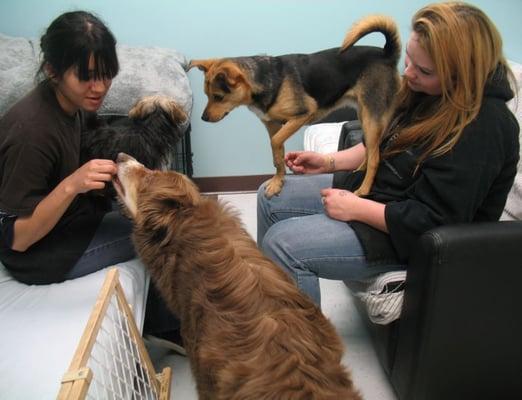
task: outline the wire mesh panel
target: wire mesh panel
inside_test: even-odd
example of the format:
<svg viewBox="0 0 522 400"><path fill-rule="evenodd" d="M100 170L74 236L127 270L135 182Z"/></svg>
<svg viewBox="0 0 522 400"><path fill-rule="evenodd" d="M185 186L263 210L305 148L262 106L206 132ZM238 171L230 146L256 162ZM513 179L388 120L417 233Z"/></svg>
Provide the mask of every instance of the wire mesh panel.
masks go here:
<svg viewBox="0 0 522 400"><path fill-rule="evenodd" d="M114 268L108 272L106 279L67 373L63 377L58 399L135 399L168 400L170 395L171 368L166 367L161 374L156 374L138 330L118 279L118 270Z"/></svg>
<svg viewBox="0 0 522 400"><path fill-rule="evenodd" d="M193 172L193 165L191 143L191 125L189 124L183 136L176 145L176 153L173 162L172 169L176 171L180 172L192 178Z"/></svg>

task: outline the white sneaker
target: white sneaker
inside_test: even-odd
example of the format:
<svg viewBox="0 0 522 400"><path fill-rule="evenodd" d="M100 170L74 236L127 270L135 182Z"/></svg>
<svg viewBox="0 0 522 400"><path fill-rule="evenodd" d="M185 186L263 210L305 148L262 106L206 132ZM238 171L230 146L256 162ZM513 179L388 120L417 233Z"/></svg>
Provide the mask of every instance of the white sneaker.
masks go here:
<svg viewBox="0 0 522 400"><path fill-rule="evenodd" d="M182 344L182 340L180 336L175 334L170 335L171 332L165 334L149 335L145 335L144 339L154 345L172 350L177 353L183 356L187 355L186 351Z"/></svg>

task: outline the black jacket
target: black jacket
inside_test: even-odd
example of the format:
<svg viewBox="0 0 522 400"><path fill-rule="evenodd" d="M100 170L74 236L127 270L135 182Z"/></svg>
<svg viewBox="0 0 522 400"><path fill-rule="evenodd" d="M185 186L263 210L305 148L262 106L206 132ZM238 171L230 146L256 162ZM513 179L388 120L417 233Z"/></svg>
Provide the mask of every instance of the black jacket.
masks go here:
<svg viewBox="0 0 522 400"><path fill-rule="evenodd" d="M414 147L381 161L369 198L386 204L385 217L389 235L384 234L362 223L351 223L363 245L369 262L380 263L406 263L420 234L440 225L480 221L494 221L499 219L515 176L519 155L519 127L516 119L505 104L514 96L504 75L495 74L485 89L483 102L478 117L466 127L460 139L451 151L441 156L426 158L416 171L417 161L422 149ZM362 172L355 172L348 176L340 186L352 190L357 188L362 179Z"/></svg>

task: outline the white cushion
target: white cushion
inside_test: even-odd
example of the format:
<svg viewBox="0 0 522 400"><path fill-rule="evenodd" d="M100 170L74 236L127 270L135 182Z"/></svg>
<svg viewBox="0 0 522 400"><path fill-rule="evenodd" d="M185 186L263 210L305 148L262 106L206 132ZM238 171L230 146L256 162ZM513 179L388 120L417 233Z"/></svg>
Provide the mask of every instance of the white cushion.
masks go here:
<svg viewBox="0 0 522 400"><path fill-rule="evenodd" d="M521 160L519 160L517 172L513 186L508 196L504 211L500 219L503 220L522 220L522 145L520 151ZM516 117L520 126L522 127L522 64L515 63L510 61L510 66L514 74L518 84L518 93L513 100L508 103L508 107L512 110ZM522 136L519 136L519 142L522 141Z"/></svg>
<svg viewBox="0 0 522 400"><path fill-rule="evenodd" d="M69 366L105 278L107 270L105 269L83 277L57 284L45 285L27 285L16 282L0 263L0 397L4 399L16 400L29 399L55 399L59 391L61 380ZM149 281L149 277L140 261L135 259L115 266L119 269L119 279L135 317L138 328L142 330Z"/></svg>
<svg viewBox="0 0 522 400"><path fill-rule="evenodd" d="M515 115L517 119L520 126L522 126L522 64L517 63L509 60L509 64L517 82L518 86L518 92L512 100L508 102L508 106ZM521 149L521 155L522 153L522 147Z"/></svg>
<svg viewBox="0 0 522 400"><path fill-rule="evenodd" d="M336 152L338 148L339 137L342 127L345 122L341 122L337 123L322 123L308 126L304 132L304 151L314 151L325 154Z"/></svg>

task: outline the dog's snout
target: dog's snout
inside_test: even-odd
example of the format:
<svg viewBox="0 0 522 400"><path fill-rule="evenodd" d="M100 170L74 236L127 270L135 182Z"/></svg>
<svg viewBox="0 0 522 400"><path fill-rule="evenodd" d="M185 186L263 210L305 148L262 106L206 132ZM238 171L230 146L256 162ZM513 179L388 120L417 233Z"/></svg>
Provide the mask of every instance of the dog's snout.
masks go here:
<svg viewBox="0 0 522 400"><path fill-rule="evenodd" d="M127 161L132 158L130 156L123 152L119 152L121 153L118 153L116 161L118 162L116 163L121 163Z"/></svg>
<svg viewBox="0 0 522 400"><path fill-rule="evenodd" d="M202 120L207 122L209 121L209 117L207 112L205 111L204 111L201 117Z"/></svg>

